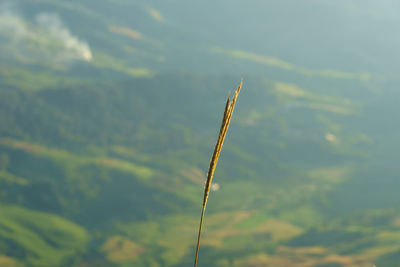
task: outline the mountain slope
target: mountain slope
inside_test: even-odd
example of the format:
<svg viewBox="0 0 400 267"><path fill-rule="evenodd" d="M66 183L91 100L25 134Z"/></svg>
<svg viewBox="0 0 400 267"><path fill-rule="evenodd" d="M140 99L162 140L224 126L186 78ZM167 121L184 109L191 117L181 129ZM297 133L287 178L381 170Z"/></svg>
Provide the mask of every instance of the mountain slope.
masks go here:
<svg viewBox="0 0 400 267"><path fill-rule="evenodd" d="M378 20L379 10L369 1L361 11L357 3L304 1L294 4L288 1L256 1L252 3L161 1L74 1L22 0L14 4L2 4L0 11L0 218L0 264L24 266L186 266L192 263L205 174L226 96L244 77L244 85L215 176L215 190L211 193L200 254L201 264L209 266L365 266L372 263L390 266L398 262L399 204L396 159L398 128L394 115L398 110L397 79L391 77L397 66L386 65L391 45L374 39L368 46L359 45L368 37L361 24L381 22L370 29L375 33L389 24L388 19ZM371 47L379 47L380 54L369 58ZM320 26L309 26L320 20Z"/></svg>

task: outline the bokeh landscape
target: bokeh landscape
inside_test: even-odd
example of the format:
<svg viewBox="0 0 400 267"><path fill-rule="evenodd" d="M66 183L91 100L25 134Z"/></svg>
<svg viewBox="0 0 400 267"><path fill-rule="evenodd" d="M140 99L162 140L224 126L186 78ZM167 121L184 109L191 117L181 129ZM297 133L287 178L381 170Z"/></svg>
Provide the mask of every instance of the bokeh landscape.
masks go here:
<svg viewBox="0 0 400 267"><path fill-rule="evenodd" d="M38 266L120 267L129 266L192 266L206 172L216 137L228 90L232 92L243 78L244 82L216 172L206 212L198 266L304 266L329 267L400 266L400 200L399 133L400 65L399 2L394 0L323 1L319 0L190 1L178 0L0 0L0 267Z"/></svg>

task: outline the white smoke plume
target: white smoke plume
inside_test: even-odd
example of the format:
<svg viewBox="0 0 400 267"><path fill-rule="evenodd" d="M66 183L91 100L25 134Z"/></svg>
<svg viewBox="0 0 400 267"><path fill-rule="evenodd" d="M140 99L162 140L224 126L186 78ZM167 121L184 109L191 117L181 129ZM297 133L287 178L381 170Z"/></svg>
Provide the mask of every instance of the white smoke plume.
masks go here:
<svg viewBox="0 0 400 267"><path fill-rule="evenodd" d="M50 34L54 39L59 40L63 44L65 49L64 53L69 54L69 56L73 57L75 56L84 60L89 61L92 59L92 53L88 44L80 40L76 37L72 35L68 29L62 23L59 17L55 14L40 13L36 16L36 20L38 24Z"/></svg>
<svg viewBox="0 0 400 267"><path fill-rule="evenodd" d="M4 5L0 5L0 55L4 57L12 55L14 57L25 60L42 60L53 63L67 62L73 60L79 60L90 61L92 58L92 53L88 44L71 34L70 30L65 26L57 14L47 13L41 13L36 15L34 21L29 22L12 10L10 4Z"/></svg>

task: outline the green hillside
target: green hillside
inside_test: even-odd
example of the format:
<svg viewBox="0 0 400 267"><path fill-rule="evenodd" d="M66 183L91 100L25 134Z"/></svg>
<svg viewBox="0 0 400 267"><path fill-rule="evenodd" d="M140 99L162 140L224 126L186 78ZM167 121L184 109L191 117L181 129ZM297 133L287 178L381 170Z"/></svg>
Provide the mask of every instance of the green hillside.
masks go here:
<svg viewBox="0 0 400 267"><path fill-rule="evenodd" d="M215 190L210 194L200 250L199 266L393 266L400 261L400 204L397 156L399 127L396 120L399 80L394 76L397 66L392 63L399 55L392 49L400 40L390 34L398 17L389 12L384 19L380 16L396 3L388 0L378 8L372 3L338 1L334 3L304 0L295 4L291 1L213 2L107 0L103 1L22 0L0 3L0 266L192 266L206 170L215 140L227 92L234 90L242 77L244 84L215 175ZM389 40L380 39L386 30Z"/></svg>

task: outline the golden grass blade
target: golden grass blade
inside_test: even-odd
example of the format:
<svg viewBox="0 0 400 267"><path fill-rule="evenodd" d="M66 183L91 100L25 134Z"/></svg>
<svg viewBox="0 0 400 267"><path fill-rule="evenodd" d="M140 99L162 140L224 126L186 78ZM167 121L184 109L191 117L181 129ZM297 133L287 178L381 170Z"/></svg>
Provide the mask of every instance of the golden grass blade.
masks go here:
<svg viewBox="0 0 400 267"><path fill-rule="evenodd" d="M212 182L213 177L218 160L222 147L231 119L236 101L239 93L241 89L243 81L241 81L231 101L229 95L227 99L223 116L219 133L211 159L206 182L202 207L202 211L200 221L196 250L194 266L195 267L197 266L199 247L201 234L204 215L209 194Z"/></svg>

